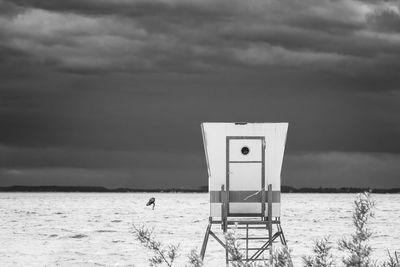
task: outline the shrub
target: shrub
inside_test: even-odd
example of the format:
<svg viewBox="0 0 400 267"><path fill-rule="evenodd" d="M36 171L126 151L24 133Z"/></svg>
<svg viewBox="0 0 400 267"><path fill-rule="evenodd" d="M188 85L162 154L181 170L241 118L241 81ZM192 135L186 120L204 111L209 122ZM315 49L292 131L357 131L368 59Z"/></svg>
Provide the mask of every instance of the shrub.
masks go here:
<svg viewBox="0 0 400 267"><path fill-rule="evenodd" d="M195 249L192 249L187 257L188 257L188 265L187 263L186 267L201 267L203 266L203 262L200 256Z"/></svg>
<svg viewBox="0 0 400 267"><path fill-rule="evenodd" d="M134 224L134 228L136 235L137 240L146 248L153 252L153 256L149 260L151 266L157 266L164 262L167 266L171 267L175 259L177 258L178 254L179 245L169 245L165 248L162 243L156 240L153 234L153 229L148 228L143 225L137 228Z"/></svg>
<svg viewBox="0 0 400 267"><path fill-rule="evenodd" d="M400 262L399 257L396 252L395 251L393 257L389 251L388 252L388 260L385 261L382 265L382 267L400 267Z"/></svg>
<svg viewBox="0 0 400 267"><path fill-rule="evenodd" d="M370 257L373 248L369 244L369 240L372 235L372 233L368 227L368 222L370 218L374 216L372 209L375 205L375 203L371 198L370 193L366 192L362 194L358 194L356 199L353 204L355 204L353 214L353 224L355 227L355 233L350 236L350 239L343 239L339 241L339 249L348 253L348 255L342 259L345 266L350 267L366 267L373 266Z"/></svg>
<svg viewBox="0 0 400 267"><path fill-rule="evenodd" d="M329 237L325 237L323 238L315 241L314 247L313 250L314 255L312 256L303 256L303 260L304 264L305 267L331 267L335 265L332 252L331 251L333 247L333 246L330 242Z"/></svg>
<svg viewBox="0 0 400 267"><path fill-rule="evenodd" d="M293 267L289 249L288 250L287 246L284 246L280 249L276 249L273 254L273 257L274 267Z"/></svg>

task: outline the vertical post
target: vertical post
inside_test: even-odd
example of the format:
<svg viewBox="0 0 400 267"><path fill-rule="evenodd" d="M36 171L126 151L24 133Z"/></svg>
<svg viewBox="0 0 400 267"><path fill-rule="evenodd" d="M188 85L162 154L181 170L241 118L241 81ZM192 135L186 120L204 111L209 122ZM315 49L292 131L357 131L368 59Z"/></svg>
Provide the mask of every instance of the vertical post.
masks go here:
<svg viewBox="0 0 400 267"><path fill-rule="evenodd" d="M266 207L265 203L266 201L266 195L265 186L264 186L261 191L261 220L264 221L265 221L266 217L265 215Z"/></svg>
<svg viewBox="0 0 400 267"><path fill-rule="evenodd" d="M221 225L224 233L226 232L227 226L227 191L225 191L225 188L223 184L221 187Z"/></svg>
<svg viewBox="0 0 400 267"><path fill-rule="evenodd" d="M270 258L269 256L270 265L273 266L273 260L272 253L273 255L272 237L272 184L269 184L268 187L268 194L267 192L268 200L268 230L269 240L269 244Z"/></svg>
<svg viewBox="0 0 400 267"><path fill-rule="evenodd" d="M226 196L226 213L229 214L229 197L230 183L229 179L230 173L230 159L229 155L230 145L230 137L226 137L226 166L225 170L226 174L226 179L225 183L226 187L226 192L228 192Z"/></svg>
<svg viewBox="0 0 400 267"><path fill-rule="evenodd" d="M225 189L224 185L221 185L221 203L222 201L221 208L221 219L222 229L225 236L227 229L227 195L228 193ZM229 262L228 247L227 242L225 237L225 250L226 266L229 266Z"/></svg>
<svg viewBox="0 0 400 267"><path fill-rule="evenodd" d="M261 199L262 203L261 208L262 211L261 220L265 221L265 208L266 196L265 187L266 189L265 182L265 154L266 146L265 139L263 136L261 140L262 144L262 164L261 169L262 173L261 182L261 191L262 189L261 195Z"/></svg>
<svg viewBox="0 0 400 267"><path fill-rule="evenodd" d="M248 238L249 227L249 224L246 224L246 263L248 260L248 244L249 238L248 240L249 236Z"/></svg>

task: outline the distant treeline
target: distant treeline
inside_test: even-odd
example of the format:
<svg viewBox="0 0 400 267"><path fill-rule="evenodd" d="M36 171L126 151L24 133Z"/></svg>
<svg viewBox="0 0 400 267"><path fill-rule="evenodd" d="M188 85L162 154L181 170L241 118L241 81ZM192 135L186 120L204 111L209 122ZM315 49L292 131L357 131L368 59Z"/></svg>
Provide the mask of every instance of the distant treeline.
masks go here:
<svg viewBox="0 0 400 267"><path fill-rule="evenodd" d="M0 187L0 192L180 192L195 193L208 192L208 186L202 186L197 189L184 189L180 188L160 189L146 189L124 188L119 188L111 189L103 187L93 186L11 186L7 187ZM374 193L400 193L400 188L383 189L365 188L346 187L338 188L325 188L321 187L317 188L296 188L288 186L281 186L281 192L284 193L356 193L368 191Z"/></svg>
<svg viewBox="0 0 400 267"><path fill-rule="evenodd" d="M381 189L371 188L361 188L352 187L330 188L325 188L321 187L317 188L311 188L307 187L301 188L296 188L288 186L281 186L281 192L284 193L358 193L362 192L381 193L400 193L400 188Z"/></svg>
<svg viewBox="0 0 400 267"><path fill-rule="evenodd" d="M181 189L177 188L163 189L145 189L123 188L119 188L111 189L103 187L95 186L11 186L7 187L0 187L0 192L207 192L209 189L201 187L198 189Z"/></svg>

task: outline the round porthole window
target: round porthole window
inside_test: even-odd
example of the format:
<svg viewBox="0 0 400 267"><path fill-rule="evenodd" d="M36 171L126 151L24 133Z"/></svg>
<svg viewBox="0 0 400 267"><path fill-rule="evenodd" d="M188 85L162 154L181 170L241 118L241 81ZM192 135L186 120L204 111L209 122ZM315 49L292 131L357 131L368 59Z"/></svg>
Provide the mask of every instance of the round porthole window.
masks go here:
<svg viewBox="0 0 400 267"><path fill-rule="evenodd" d="M248 147L247 146L243 146L245 147L242 147L241 152L243 155L247 155L250 151Z"/></svg>

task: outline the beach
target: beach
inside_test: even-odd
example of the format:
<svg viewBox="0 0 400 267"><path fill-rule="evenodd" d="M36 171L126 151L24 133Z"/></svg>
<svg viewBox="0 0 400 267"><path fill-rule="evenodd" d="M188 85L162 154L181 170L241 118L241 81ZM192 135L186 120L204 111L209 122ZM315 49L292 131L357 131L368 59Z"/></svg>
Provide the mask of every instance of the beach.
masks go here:
<svg viewBox="0 0 400 267"><path fill-rule="evenodd" d="M136 241L132 225L144 225L154 229L155 236L166 244L180 244L180 256L175 266L184 266L187 255L191 249L200 249L208 222L209 210L209 195L205 193L0 193L0 257L2 266L148 266L149 253ZM282 225L295 266L301 266L301 256L309 254L315 239L329 235L334 243L343 236L354 232L351 218L355 194L297 194L282 194ZM375 218L371 220L371 228L374 233L371 241L374 259L383 259L387 254L387 250L400 251L400 212L398 208L400 201L400 194L371 194L376 203ZM220 266L224 264L224 251L216 241L210 238L205 257L205 266ZM156 197L156 209L144 206L150 197ZM220 233L220 228L216 225L212 227L216 233Z"/></svg>

